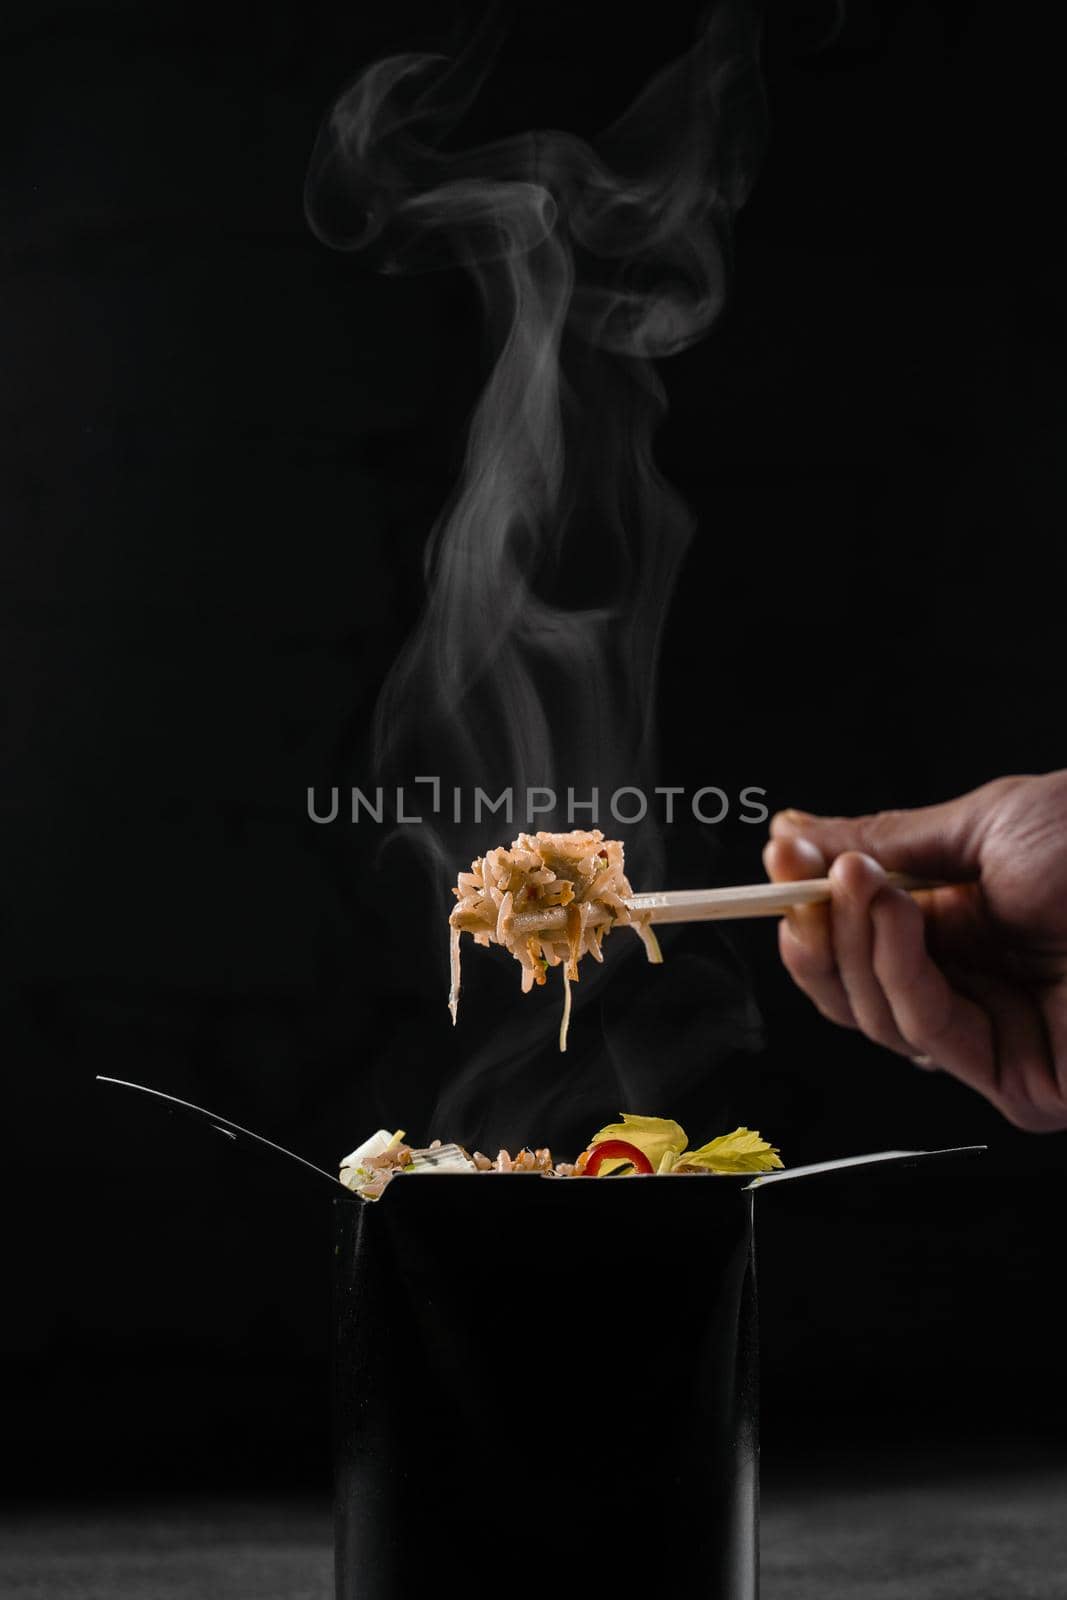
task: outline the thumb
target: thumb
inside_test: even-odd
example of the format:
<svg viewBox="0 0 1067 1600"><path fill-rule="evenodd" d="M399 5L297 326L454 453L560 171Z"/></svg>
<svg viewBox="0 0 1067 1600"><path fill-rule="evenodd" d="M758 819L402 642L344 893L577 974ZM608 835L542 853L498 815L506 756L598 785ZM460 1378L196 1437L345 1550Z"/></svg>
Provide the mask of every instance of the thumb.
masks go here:
<svg viewBox="0 0 1067 1600"><path fill-rule="evenodd" d="M885 870L906 872L919 876L958 881L978 875L982 842L989 827L1002 784L991 784L943 804L908 810L892 810L856 817L818 817L794 810L781 811L772 818L770 834L775 839L806 838L820 850L828 863L845 851L861 851L873 857Z"/></svg>

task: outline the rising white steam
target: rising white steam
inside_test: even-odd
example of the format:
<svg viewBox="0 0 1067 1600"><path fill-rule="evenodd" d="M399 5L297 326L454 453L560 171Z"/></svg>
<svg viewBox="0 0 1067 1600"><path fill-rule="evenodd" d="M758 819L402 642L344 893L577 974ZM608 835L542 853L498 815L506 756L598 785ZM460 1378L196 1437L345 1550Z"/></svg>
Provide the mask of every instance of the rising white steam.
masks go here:
<svg viewBox="0 0 1067 1600"><path fill-rule="evenodd" d="M320 132L307 180L307 211L317 235L336 248L365 252L382 271L405 272L462 264L479 288L492 365L470 423L463 473L425 548L426 601L421 619L383 687L375 721L379 773L399 783L421 772L441 775L444 791L553 789L562 803L556 813L501 824L443 823L445 875L523 826L567 828L562 801L632 785L651 795L656 780L654 725L657 655L671 592L691 531L691 516L655 466L652 441L665 404L655 361L684 349L707 332L723 305L734 215L748 194L763 146L765 117L753 10L734 3L714 7L689 52L657 74L624 114L591 143L558 131L538 131L469 149L455 148L452 135L492 64L497 41L489 25L456 62L425 54L398 55L371 65L339 98ZM660 872L659 831L649 819L623 831L602 815L605 831L625 834L630 881L652 885Z"/></svg>

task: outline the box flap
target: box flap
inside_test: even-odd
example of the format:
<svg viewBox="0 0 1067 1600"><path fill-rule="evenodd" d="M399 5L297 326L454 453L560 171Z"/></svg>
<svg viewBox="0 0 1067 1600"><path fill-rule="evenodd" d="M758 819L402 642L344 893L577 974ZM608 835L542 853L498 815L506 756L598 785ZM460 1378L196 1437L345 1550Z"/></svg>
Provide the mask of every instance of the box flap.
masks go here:
<svg viewBox="0 0 1067 1600"><path fill-rule="evenodd" d="M800 1178L837 1172L856 1167L895 1165L913 1165L934 1160L976 1154L989 1148L983 1144L930 1151L885 1151L781 1170L759 1175L745 1188L749 1190Z"/></svg>

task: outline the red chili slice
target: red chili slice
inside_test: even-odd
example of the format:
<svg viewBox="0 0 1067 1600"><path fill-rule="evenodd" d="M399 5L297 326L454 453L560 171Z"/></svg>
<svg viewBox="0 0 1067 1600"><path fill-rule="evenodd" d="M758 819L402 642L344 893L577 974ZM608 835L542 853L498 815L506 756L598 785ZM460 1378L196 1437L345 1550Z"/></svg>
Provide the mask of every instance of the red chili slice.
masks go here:
<svg viewBox="0 0 1067 1600"><path fill-rule="evenodd" d="M601 1142L595 1145L584 1169L584 1176L597 1176L604 1160L624 1159L631 1162L636 1172L650 1175L653 1171L652 1165L647 1156L638 1147L624 1140L614 1139Z"/></svg>

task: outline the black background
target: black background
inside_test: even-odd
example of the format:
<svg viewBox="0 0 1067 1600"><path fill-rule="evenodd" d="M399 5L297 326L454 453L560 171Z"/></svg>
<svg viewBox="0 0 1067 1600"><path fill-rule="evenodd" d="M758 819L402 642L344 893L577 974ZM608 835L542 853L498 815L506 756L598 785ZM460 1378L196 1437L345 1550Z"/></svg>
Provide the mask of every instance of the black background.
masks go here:
<svg viewBox="0 0 1067 1600"><path fill-rule="evenodd" d="M365 732L384 671L417 614L422 540L453 480L483 367L474 298L458 275L387 279L315 242L302 215L303 174L321 115L347 79L378 54L454 44L464 19L437 7L135 4L18 6L3 24L3 432L10 770L4 785L6 1174L5 1474L32 1492L106 1485L324 1483L329 1473L329 1191L92 1082L104 1071L202 1102L330 1166L380 1121L432 1137L437 1088L467 1047L446 1028L441 943L369 922L370 895L394 869L427 923L431 890L360 829L307 822L307 785L366 781ZM1063 127L1056 51L999 6L855 4L771 7L765 38L771 153L738 227L731 306L709 340L663 367L672 406L658 456L699 517L664 647L661 726L665 782L766 788L768 803L843 813L939 800L1001 773L1062 764L1063 315L1060 204ZM668 1106L702 1139L728 1114L772 1135L791 1163L872 1149L988 1142L991 1154L955 1176L789 1188L764 1198L760 1226L766 1459L827 1464L847 1451L890 1460L937 1445L1023 1460L1063 1439L1062 1345L1049 1310L1062 1261L1064 1141L1018 1135L973 1096L820 1021L779 971L771 928L757 922L724 936L691 929L667 956L717 949L749 978L766 1036L758 1052L707 1048L715 1068ZM652 10L633 28L611 7L521 6L478 126L558 125L591 134L693 33L695 9ZM734 819L667 852L675 880L754 881L764 832ZM547 1127L514 1132L572 1150L620 1104L572 1128L549 1035L527 1071L559 1086ZM509 971L471 964L469 1029L490 1006L517 1005ZM704 1027L700 993L685 992L682 1027Z"/></svg>

